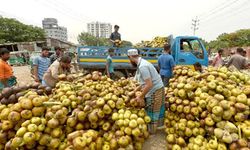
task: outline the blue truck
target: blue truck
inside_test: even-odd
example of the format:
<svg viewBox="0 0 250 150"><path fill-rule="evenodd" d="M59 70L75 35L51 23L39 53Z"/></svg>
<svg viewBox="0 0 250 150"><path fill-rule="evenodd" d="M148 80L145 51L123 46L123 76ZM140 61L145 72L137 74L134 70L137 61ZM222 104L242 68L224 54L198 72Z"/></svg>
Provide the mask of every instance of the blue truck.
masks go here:
<svg viewBox="0 0 250 150"><path fill-rule="evenodd" d="M171 54L175 61L176 65L193 66L194 63L199 62L203 66L208 66L208 54L202 42L198 37L194 36L179 36L173 39L171 35L168 41L171 45ZM98 70L99 71L104 72L106 68L105 69L106 62L106 58L108 54L107 51L110 47L83 46L82 46L77 47L78 57L78 62L79 66L85 70L90 71ZM127 47L125 48L116 48L116 54L113 58L113 61L116 75L121 77L124 76L128 77L132 72L133 74L135 70L129 62L127 55L127 50L133 47ZM144 48L137 48L139 51L141 56L145 59L152 63L157 68L157 63L158 57L162 54L163 48L150 48L146 47Z"/></svg>

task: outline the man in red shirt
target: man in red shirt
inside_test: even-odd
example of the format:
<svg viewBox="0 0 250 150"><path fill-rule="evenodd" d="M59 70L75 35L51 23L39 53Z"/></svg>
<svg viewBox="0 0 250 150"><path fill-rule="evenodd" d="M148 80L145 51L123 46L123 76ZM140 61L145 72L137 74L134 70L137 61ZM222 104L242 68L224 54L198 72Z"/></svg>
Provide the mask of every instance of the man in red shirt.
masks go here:
<svg viewBox="0 0 250 150"><path fill-rule="evenodd" d="M218 52L218 53L214 59L212 65L212 66L217 67L222 66L223 65L223 61L222 57L223 53L223 49L219 49Z"/></svg>

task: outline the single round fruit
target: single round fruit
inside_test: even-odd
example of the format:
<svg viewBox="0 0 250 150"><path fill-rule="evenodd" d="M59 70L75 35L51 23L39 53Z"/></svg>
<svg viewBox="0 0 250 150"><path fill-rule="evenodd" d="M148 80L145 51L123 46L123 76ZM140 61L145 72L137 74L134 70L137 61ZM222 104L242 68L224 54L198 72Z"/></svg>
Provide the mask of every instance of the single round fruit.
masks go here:
<svg viewBox="0 0 250 150"><path fill-rule="evenodd" d="M23 137L24 144L25 143L30 143L35 141L36 137L34 133L32 132L26 132Z"/></svg>
<svg viewBox="0 0 250 150"><path fill-rule="evenodd" d="M27 129L29 132L33 132L37 131L37 125L35 124L29 124L27 128Z"/></svg>

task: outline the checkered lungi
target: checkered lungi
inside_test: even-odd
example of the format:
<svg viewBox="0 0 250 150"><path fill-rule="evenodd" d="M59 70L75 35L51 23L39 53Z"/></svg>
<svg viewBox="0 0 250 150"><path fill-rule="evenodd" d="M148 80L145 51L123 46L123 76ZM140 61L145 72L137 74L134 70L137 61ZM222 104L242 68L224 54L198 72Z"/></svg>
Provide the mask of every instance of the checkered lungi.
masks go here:
<svg viewBox="0 0 250 150"><path fill-rule="evenodd" d="M162 87L154 92L151 96L146 98L146 105L145 109L147 113L147 115L151 118L151 122L149 123L148 128L149 132L153 134L154 133L156 132L158 126L159 127L160 127L164 125L164 121L165 105L165 98L164 87Z"/></svg>

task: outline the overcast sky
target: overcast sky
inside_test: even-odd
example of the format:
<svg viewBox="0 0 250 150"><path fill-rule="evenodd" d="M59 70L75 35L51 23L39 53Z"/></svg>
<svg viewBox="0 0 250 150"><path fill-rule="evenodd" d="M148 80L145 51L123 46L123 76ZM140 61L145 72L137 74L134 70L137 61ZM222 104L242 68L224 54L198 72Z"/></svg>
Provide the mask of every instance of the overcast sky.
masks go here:
<svg viewBox="0 0 250 150"><path fill-rule="evenodd" d="M76 43L78 34L83 31L87 31L87 23L94 21L107 22L113 25L118 24L120 27L120 32L122 36L122 39L131 41L134 43L140 42L142 40L150 40L156 36L167 36L171 34L175 36L180 35L193 35L193 32L191 28L192 21L197 15L200 22L196 35L208 41L215 39L220 34L226 32L232 32L239 29L250 28L250 0L1 0L0 11L0 15L7 17L13 17L25 23L42 27L42 19L48 17L57 18L59 25L67 27L69 40Z"/></svg>

